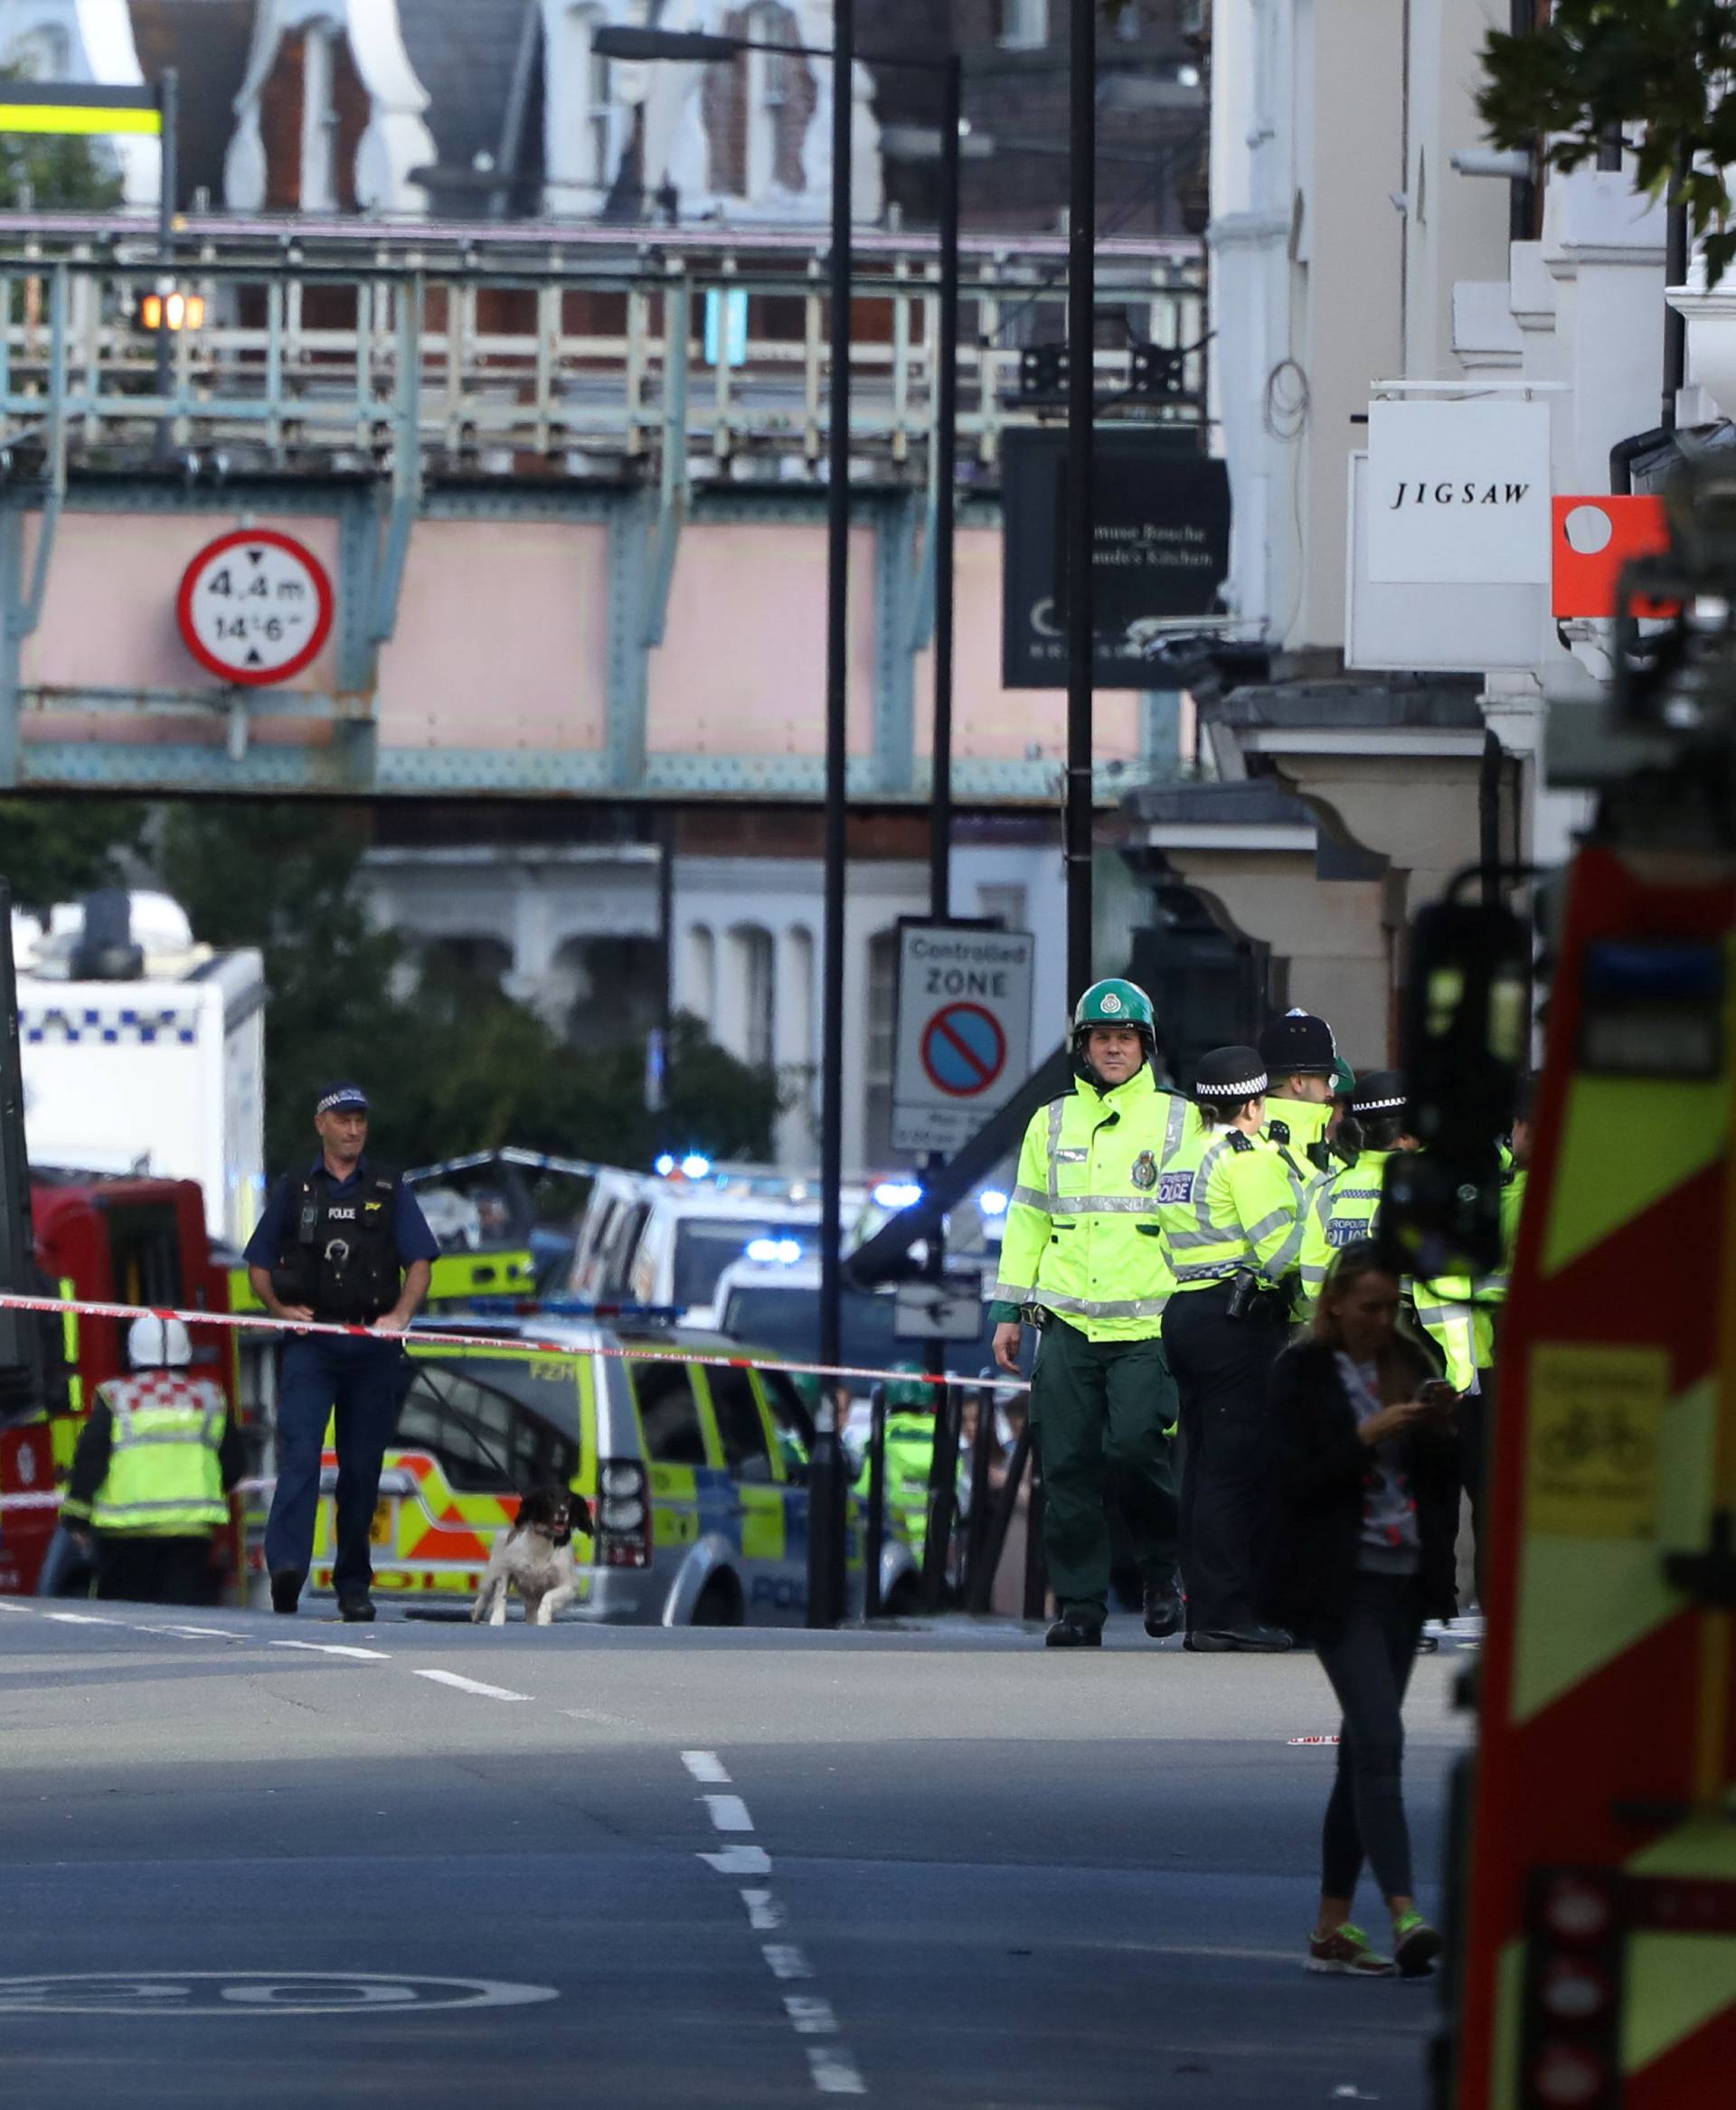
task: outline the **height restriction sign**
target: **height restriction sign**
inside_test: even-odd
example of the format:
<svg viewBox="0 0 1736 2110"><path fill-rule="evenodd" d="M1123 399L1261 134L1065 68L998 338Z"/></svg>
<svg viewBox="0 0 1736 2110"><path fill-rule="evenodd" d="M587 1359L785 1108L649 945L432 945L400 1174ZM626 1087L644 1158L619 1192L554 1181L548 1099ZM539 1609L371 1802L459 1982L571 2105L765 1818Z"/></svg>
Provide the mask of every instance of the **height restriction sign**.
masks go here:
<svg viewBox="0 0 1736 2110"><path fill-rule="evenodd" d="M901 924L894 1077L893 1147L901 1152L952 1154L963 1145L1024 1081L1028 1069L1033 952L1033 937L976 927L908 923Z"/></svg>
<svg viewBox="0 0 1736 2110"><path fill-rule="evenodd" d="M326 570L312 551L295 539L273 530L230 532L205 547L187 567L178 594L177 617L184 642L199 664L226 682L249 685L278 684L301 672L315 660L330 633L334 616L333 592Z"/></svg>

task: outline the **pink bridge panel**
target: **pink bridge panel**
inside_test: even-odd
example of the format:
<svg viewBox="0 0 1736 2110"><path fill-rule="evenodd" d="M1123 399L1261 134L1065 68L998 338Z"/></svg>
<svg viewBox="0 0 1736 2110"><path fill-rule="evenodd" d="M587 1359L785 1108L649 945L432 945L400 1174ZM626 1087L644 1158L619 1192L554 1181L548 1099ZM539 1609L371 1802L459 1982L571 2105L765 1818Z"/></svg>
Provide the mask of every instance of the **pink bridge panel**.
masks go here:
<svg viewBox="0 0 1736 2110"><path fill-rule="evenodd" d="M604 742L607 681L608 538L604 525L554 523L420 521L412 531L395 636L382 656L379 708L382 746L392 748L470 748L562 751L599 749Z"/></svg>
<svg viewBox="0 0 1736 2110"><path fill-rule="evenodd" d="M206 694L224 688L187 653L175 625L175 601L184 570L208 543L241 526L275 529L307 544L338 587L336 522L329 518L263 514L250 519L213 513L196 517L68 512L61 516L51 562L42 621L22 649L22 683L27 688L105 689L128 693L152 690ZM335 643L330 643L288 688L329 692L335 681ZM29 579L38 526L33 514L26 534L24 577ZM185 729L166 719L154 730L157 738L184 739ZM104 738L121 734L121 721L105 714Z"/></svg>
<svg viewBox="0 0 1736 2110"><path fill-rule="evenodd" d="M816 525L731 523L687 529L680 542L665 645L650 657L647 749L718 755L818 755L824 747L826 541ZM865 755L873 749L875 537L869 528L851 535L849 752Z"/></svg>

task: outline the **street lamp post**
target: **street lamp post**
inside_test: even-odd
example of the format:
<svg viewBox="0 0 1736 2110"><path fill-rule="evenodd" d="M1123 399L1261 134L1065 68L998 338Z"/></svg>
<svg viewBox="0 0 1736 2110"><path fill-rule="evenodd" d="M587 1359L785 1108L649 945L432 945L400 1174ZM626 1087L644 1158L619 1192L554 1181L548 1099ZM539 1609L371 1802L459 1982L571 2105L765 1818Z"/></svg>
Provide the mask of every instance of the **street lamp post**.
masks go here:
<svg viewBox="0 0 1736 2110"><path fill-rule="evenodd" d="M1064 855L1067 903L1067 977L1070 1011L1091 980L1093 947L1092 860L1093 810L1092 780L1094 647L1094 504L1093 474L1095 287L1095 91L1097 0L1072 0L1071 46L1071 169L1069 240L1069 374L1066 547L1063 556L1067 586L1068 699Z"/></svg>
<svg viewBox="0 0 1736 2110"><path fill-rule="evenodd" d="M821 1201L820 1361L841 1361L843 1061L846 836L851 300L853 288L852 188L854 38L854 0L834 0L835 42L829 50L725 35L606 26L596 31L591 48L598 57L637 61L731 61L743 51L762 50L831 61L834 74L831 212L826 648L823 910L824 956L821 1013ZM949 913L954 545L962 66L955 52L941 60L877 54L875 62L942 71L945 79L941 134L940 273L936 419L934 721L929 852L931 913L939 918ZM844 1613L844 1483L829 1459L823 1485L811 1484L807 1625L835 1625Z"/></svg>

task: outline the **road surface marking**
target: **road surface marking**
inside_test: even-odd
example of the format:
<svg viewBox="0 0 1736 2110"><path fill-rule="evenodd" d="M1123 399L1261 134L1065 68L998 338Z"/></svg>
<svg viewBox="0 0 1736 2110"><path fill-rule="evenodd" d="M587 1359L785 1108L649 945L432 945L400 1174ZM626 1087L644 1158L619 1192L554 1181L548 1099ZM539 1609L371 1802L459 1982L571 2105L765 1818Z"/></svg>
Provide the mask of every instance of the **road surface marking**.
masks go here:
<svg viewBox="0 0 1736 2110"><path fill-rule="evenodd" d="M230 1630L184 1625L149 1625L138 1624L132 1630L144 1634L161 1634L179 1638L222 1638L229 1641L242 1642L249 1637Z"/></svg>
<svg viewBox="0 0 1736 2110"><path fill-rule="evenodd" d="M790 1944L763 1944L762 1952L774 1976L782 1981L811 1979L815 1974L812 1967L800 1947Z"/></svg>
<svg viewBox="0 0 1736 2110"><path fill-rule="evenodd" d="M786 1917L785 1908L769 1889L743 1889L739 1892L748 1910L750 1927L756 1931L770 1931L783 1926Z"/></svg>
<svg viewBox="0 0 1736 2110"><path fill-rule="evenodd" d="M467 1678L457 1673L437 1669L416 1669L411 1674L475 1695L511 1702L528 1701L532 1696Z"/></svg>
<svg viewBox="0 0 1736 2110"><path fill-rule="evenodd" d="M68 1624L120 1626L126 1624L118 1620L103 1616L68 1612L52 1612L43 1615L47 1619Z"/></svg>
<svg viewBox="0 0 1736 2110"><path fill-rule="evenodd" d="M466 2008L537 2003L560 1997L555 1987L486 1980L325 1972L231 1972L97 1973L0 1979L0 2018L24 2013L93 2013L127 2018L223 2014L261 2017L302 2014L400 2013L410 2008Z"/></svg>
<svg viewBox="0 0 1736 2110"><path fill-rule="evenodd" d="M700 1798L707 1806L712 1823L720 1832L750 1832L755 1828L744 1800L737 1795L709 1794Z"/></svg>
<svg viewBox="0 0 1736 2110"><path fill-rule="evenodd" d="M266 1644L275 1647L325 1653L353 1659L391 1661L388 1653L349 1644L323 1644L287 1639L275 1639ZM435 1673L418 1672L421 1675L430 1675Z"/></svg>
<svg viewBox="0 0 1736 2110"><path fill-rule="evenodd" d="M862 2096L867 2093L863 2078L853 2057L847 2052L827 2047L808 2047L808 2055L811 2072L816 2086L820 2092Z"/></svg>
<svg viewBox="0 0 1736 2110"><path fill-rule="evenodd" d="M807 1994L788 1994L784 1996L785 2008L797 2033L805 2035L835 2034L839 2026L830 2001L821 1996Z"/></svg>
<svg viewBox="0 0 1736 2110"><path fill-rule="evenodd" d="M731 1776L715 1754L708 1751L686 1751L682 1754L683 1763L694 1779L702 1783L730 1784Z"/></svg>
<svg viewBox="0 0 1736 2110"><path fill-rule="evenodd" d="M769 1856L762 1848L752 1845L735 1845L716 1852L702 1852L697 1856L719 1874L728 1876L761 1876L769 1874L772 1865Z"/></svg>
<svg viewBox="0 0 1736 2110"><path fill-rule="evenodd" d="M0 1611L29 1615L34 1615L36 1607L0 1597Z"/></svg>

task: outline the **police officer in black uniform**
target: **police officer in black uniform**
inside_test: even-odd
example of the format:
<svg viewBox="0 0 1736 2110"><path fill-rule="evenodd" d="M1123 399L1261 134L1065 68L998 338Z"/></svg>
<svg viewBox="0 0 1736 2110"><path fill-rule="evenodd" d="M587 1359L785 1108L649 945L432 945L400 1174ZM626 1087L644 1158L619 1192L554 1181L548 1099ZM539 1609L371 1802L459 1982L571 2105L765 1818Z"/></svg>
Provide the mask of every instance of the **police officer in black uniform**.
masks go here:
<svg viewBox="0 0 1736 2110"><path fill-rule="evenodd" d="M278 1319L365 1325L376 1338L291 1337L282 1360L277 1420L278 1474L264 1547L275 1611L293 1615L311 1562L325 1429L335 1409L338 1466L334 1584L344 1621L372 1621L370 1534L384 1453L396 1427L403 1356L401 1337L426 1294L439 1244L400 1175L367 1157L368 1100L357 1085L341 1082L320 1093L314 1116L322 1154L304 1173L287 1176L273 1191L245 1252L254 1292Z"/></svg>

